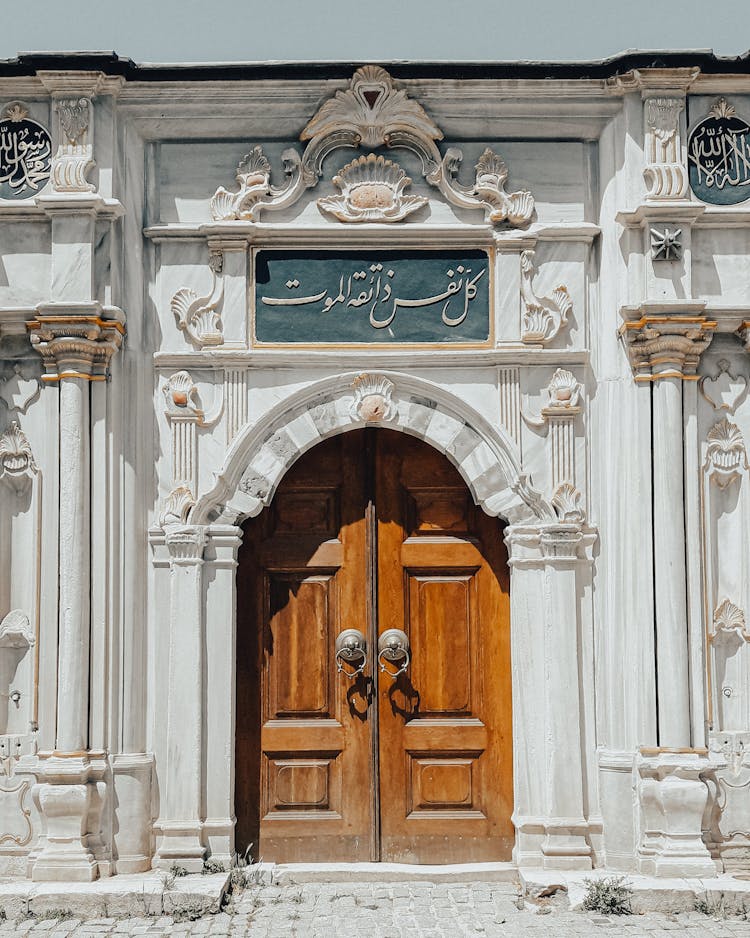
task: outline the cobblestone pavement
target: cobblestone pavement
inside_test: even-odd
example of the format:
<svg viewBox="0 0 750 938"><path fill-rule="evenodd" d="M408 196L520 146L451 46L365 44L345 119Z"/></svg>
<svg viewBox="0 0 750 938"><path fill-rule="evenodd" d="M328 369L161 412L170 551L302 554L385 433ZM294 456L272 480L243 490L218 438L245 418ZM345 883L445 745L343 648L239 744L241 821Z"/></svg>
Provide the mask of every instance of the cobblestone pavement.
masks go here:
<svg viewBox="0 0 750 938"><path fill-rule="evenodd" d="M488 938L606 936L610 938L727 938L750 935L750 922L733 917L717 918L695 912L667 914L657 913L608 918L597 914L565 910L552 902L519 908L515 886L503 883L437 884L415 882L405 885L368 883L308 884L293 886L253 886L231 900L225 912L179 923L170 917L117 919L107 918L86 921L30 918L0 923L0 937L46 934L50 938L82 938L86 936L196 935L263 938L421 938L463 938L469 936Z"/></svg>

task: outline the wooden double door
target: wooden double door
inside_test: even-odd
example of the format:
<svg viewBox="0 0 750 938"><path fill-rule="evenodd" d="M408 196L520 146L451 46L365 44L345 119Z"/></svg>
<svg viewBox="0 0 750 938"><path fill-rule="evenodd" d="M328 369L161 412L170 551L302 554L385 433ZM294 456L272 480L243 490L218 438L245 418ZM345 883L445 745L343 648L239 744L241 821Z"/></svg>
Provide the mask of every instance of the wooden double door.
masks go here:
<svg viewBox="0 0 750 938"><path fill-rule="evenodd" d="M393 430L365 429L330 438L304 455L287 473L268 510L247 523L237 571L238 619L236 765L237 844L270 861L378 861L433 863L509 859L512 846L512 757L508 571L501 524L477 509L463 480L447 459L425 443ZM351 677L357 663L336 662L336 638L352 627L367 637L365 670ZM390 629L400 629L408 636L409 665L394 678L406 659L378 661L378 637Z"/></svg>

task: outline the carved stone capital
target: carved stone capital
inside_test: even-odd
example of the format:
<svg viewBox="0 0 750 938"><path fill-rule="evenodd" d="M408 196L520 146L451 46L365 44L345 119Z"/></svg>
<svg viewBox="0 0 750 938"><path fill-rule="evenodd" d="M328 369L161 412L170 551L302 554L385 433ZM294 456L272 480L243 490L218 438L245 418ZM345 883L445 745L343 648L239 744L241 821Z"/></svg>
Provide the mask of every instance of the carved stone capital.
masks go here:
<svg viewBox="0 0 750 938"><path fill-rule="evenodd" d="M685 317L679 316L667 317L643 316L639 320L624 323L619 331L626 348L637 382L655 381L664 378L677 378L685 380L699 380L696 373L701 355L709 346L717 325L716 321L709 321L704 317Z"/></svg>
<svg viewBox="0 0 750 938"><path fill-rule="evenodd" d="M504 537L509 553L509 566L514 567L550 565L567 566L572 563L591 562L591 549L596 540L596 530L585 525L582 520L535 526L512 525L507 528Z"/></svg>
<svg viewBox="0 0 750 938"><path fill-rule="evenodd" d="M170 557L170 564L174 566L185 566L203 564L203 554L207 539L204 526L186 526L167 529L165 536L165 541Z"/></svg>
<svg viewBox="0 0 750 938"><path fill-rule="evenodd" d="M32 344L42 357L46 373L41 377L46 383L68 378L80 378L92 381L106 380L111 359L120 346L125 332L125 325L118 319L103 319L98 310L81 312L57 311L52 307L39 308L39 314L27 326Z"/></svg>

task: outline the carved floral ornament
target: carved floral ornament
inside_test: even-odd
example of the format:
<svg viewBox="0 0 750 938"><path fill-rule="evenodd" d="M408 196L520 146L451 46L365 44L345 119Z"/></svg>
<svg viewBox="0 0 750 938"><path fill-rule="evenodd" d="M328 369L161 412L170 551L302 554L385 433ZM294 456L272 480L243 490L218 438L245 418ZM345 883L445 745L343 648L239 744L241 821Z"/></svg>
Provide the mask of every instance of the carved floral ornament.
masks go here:
<svg viewBox="0 0 750 938"><path fill-rule="evenodd" d="M357 69L348 87L325 102L303 130L299 139L307 145L301 155L293 147L283 151L281 160L286 182L278 187L271 184L271 166L261 147L256 145L239 164L236 176L239 191L231 192L221 186L210 201L213 220L243 220L257 223L262 212L285 209L294 204L306 189L316 186L321 176L324 158L340 147L370 147L405 148L419 157L426 182L437 188L450 203L460 208L483 209L488 223L520 227L529 224L534 211L533 196L524 190L509 194L505 189L508 173L504 160L487 148L476 163L474 183L466 187L456 179L463 152L450 146L443 155L436 144L444 135L418 102L410 99L385 70L375 65ZM343 221L400 221L417 208L416 196L402 195L410 181L395 163L372 152L343 168L333 181L342 194L317 201L319 209Z"/></svg>

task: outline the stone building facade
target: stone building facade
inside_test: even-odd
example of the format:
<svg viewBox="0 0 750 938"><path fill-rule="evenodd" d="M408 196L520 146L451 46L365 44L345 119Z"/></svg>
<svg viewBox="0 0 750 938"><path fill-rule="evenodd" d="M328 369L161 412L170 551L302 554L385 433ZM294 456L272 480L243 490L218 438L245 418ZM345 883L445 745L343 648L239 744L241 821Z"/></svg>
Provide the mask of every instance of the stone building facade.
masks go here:
<svg viewBox="0 0 750 938"><path fill-rule="evenodd" d="M109 56L23 56L0 67L0 868L36 880L80 880L177 864L196 871L209 856L226 861L252 841L266 859L440 862L492 859L545 868L634 870L655 875L706 876L750 865L750 463L750 359L750 65L702 54L663 54L584 65L294 65L147 67Z"/></svg>

